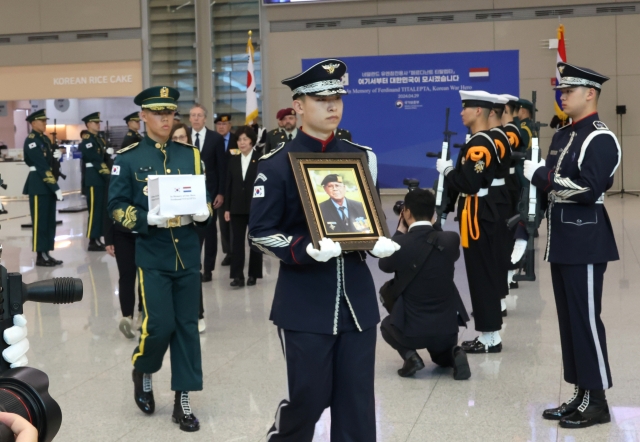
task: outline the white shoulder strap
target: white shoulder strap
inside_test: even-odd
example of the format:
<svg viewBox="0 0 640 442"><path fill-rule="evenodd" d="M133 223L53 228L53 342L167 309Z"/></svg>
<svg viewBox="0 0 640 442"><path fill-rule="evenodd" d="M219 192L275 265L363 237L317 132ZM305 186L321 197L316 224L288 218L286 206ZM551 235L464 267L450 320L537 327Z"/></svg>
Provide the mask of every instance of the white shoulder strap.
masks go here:
<svg viewBox="0 0 640 442"><path fill-rule="evenodd" d="M622 152L618 141L614 133L608 130L601 129L591 132L587 137L583 143L581 147L580 155L578 161L578 167L581 171L581 166L585 156L586 150L590 143L597 135L606 134L610 135L614 139L618 152L618 159L617 163L612 172L610 176L613 176L620 164L621 160L621 156Z"/></svg>

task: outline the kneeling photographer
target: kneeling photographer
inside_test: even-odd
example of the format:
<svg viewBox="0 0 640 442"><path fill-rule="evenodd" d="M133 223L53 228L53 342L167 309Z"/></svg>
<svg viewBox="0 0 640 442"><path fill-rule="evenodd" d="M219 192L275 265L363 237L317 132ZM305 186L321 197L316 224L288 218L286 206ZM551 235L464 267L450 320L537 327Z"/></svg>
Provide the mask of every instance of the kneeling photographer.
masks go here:
<svg viewBox="0 0 640 442"><path fill-rule="evenodd" d="M396 350L404 360L404 365L397 373L402 377L411 376L424 367L424 362L417 353L417 349L427 349L433 362L442 367L453 367L453 377L457 380L469 379L470 371L465 352L457 345L459 326L465 324L468 319L466 311L454 282L454 266L460 255L460 239L458 233L438 231L432 225L435 209L435 196L430 190L416 189L406 194L397 231L392 239L402 247L390 257L379 259L379 268L386 273L395 273L395 277L380 289L384 305L391 313L381 322L381 333L384 340Z"/></svg>

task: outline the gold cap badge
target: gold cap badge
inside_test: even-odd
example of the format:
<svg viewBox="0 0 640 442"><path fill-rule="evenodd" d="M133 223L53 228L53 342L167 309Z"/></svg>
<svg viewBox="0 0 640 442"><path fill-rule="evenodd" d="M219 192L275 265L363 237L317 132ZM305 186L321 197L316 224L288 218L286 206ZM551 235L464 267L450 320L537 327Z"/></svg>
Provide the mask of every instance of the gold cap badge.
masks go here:
<svg viewBox="0 0 640 442"><path fill-rule="evenodd" d="M162 87L160 91L160 97L163 98L168 98L169 96L169 89L166 87Z"/></svg>
<svg viewBox="0 0 640 442"><path fill-rule="evenodd" d="M334 64L329 64L321 66L330 74L334 74L333 73L337 67L338 68L341 65L337 64L333 63Z"/></svg>

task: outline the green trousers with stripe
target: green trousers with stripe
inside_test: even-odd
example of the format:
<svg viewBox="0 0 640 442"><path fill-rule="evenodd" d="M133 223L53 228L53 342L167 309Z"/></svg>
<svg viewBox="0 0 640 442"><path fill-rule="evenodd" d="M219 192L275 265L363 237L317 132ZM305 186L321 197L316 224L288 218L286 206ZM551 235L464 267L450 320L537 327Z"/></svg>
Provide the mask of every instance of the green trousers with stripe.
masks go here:
<svg viewBox="0 0 640 442"><path fill-rule="evenodd" d="M198 320L200 300L200 274L198 268L164 271L139 267L138 272L144 316L139 344L133 354L132 361L136 370L145 373L154 373L160 370L166 350L170 347L171 375L171 390L176 391L202 391L203 382L200 341L198 329Z"/></svg>
<svg viewBox="0 0 640 442"><path fill-rule="evenodd" d="M105 189L103 186L97 187L95 186L85 187L84 190L87 202L88 213L87 238L96 239L100 239L103 235L103 230L105 211Z"/></svg>
<svg viewBox="0 0 640 442"><path fill-rule="evenodd" d="M34 252L48 252L54 250L56 226L56 198L54 194L48 195L29 195L30 209L31 214L33 238L32 243Z"/></svg>

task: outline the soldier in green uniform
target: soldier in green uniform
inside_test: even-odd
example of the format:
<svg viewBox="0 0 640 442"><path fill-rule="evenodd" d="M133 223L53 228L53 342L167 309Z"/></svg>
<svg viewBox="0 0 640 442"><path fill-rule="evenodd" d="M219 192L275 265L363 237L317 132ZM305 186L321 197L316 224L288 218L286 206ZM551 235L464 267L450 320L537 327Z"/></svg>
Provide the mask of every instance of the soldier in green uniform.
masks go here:
<svg viewBox="0 0 640 442"><path fill-rule="evenodd" d="M110 170L105 160L106 150L106 141L98 135L100 128L100 113L96 112L83 117L88 132L82 136L82 141L78 147L82 155L82 166L84 170L84 193L86 197L89 215L88 214L87 236L90 240L87 251L105 251L105 246L100 240L103 234L104 218L104 206L105 188L108 184Z"/></svg>
<svg viewBox="0 0 640 442"><path fill-rule="evenodd" d="M267 134L264 154L267 154L278 147L282 143L287 143L295 138L297 134L297 116L295 110L292 108L286 108L279 111L278 110L277 117L279 128L268 132Z"/></svg>
<svg viewBox="0 0 640 442"><path fill-rule="evenodd" d="M155 87L144 90L133 101L142 107L141 117L147 127L147 134L142 140L119 151L113 166L110 185L108 210L115 222L125 228L139 233L136 243L136 259L144 316L139 344L133 355L134 396L137 405L144 413L151 414L155 409L151 378L152 374L160 370L165 352L170 346L172 375L171 388L176 393L172 418L183 431L198 431L199 423L190 408L189 392L202 390L201 354L198 327L200 287L200 245L194 223L200 226L207 225L213 212L209 195L201 211L193 215L175 217L159 215L159 205L149 209L147 179L148 175L202 175L203 171L199 148L173 141L169 138L179 92L171 87Z"/></svg>
<svg viewBox="0 0 640 442"><path fill-rule="evenodd" d="M48 252L54 249L56 222L56 201L62 201L62 194L50 166L54 155L49 139L45 133L47 117L46 111L42 109L29 115L25 120L31 124L32 129L24 144L24 159L30 170L22 194L29 195L30 209L32 222L33 240L33 251L37 253L36 266L53 266L62 264L62 261L54 259Z"/></svg>
<svg viewBox="0 0 640 442"><path fill-rule="evenodd" d="M531 149L533 135L532 135L533 131L531 117L533 110L533 103L528 100L520 98L518 101L520 108L518 114L520 133L522 140L521 148L519 150L526 153L527 150ZM519 160L516 164L516 173L522 187L528 188L529 182L524 177L522 167L523 169L523 162Z"/></svg>
<svg viewBox="0 0 640 442"><path fill-rule="evenodd" d="M128 130L122 142L121 148L124 148L134 143L140 142L144 138L139 134L140 126L140 121L139 112L134 112L124 118L124 120L128 126Z"/></svg>

